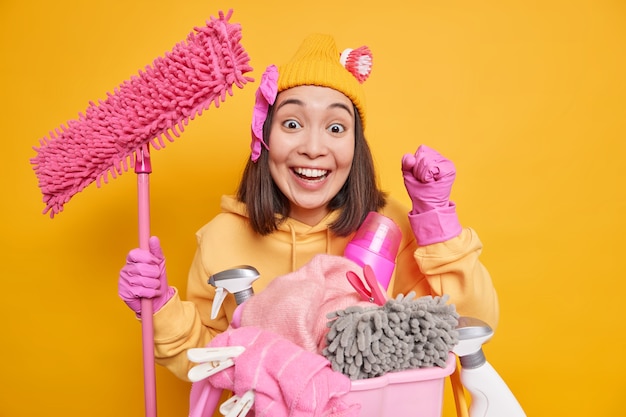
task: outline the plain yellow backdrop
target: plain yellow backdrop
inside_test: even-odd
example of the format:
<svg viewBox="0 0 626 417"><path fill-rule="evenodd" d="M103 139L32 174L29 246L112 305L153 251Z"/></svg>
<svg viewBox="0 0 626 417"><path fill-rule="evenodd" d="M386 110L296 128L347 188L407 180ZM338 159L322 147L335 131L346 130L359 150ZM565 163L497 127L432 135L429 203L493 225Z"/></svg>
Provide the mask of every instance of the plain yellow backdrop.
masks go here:
<svg viewBox="0 0 626 417"><path fill-rule="evenodd" d="M314 31L334 34L340 49L368 44L374 53L374 72L365 85L368 98L368 135L384 189L407 203L399 168L401 156L424 142L455 161L458 173L453 193L462 223L477 230L485 246L482 259L491 272L501 300L501 323L493 339L485 348L488 358L514 391L529 416L622 416L626 334L622 297L626 288L623 272L626 195L626 2L620 0L366 1L179 1L151 0L87 2L83 0L35 1L0 1L1 77L1 238L0 416L143 416L140 324L117 295L117 274L129 249L137 246L135 178L131 172L98 189L95 185L76 195L55 219L42 215L41 196L29 162L40 139L143 68L220 10L234 9L233 21L240 22L256 80L267 65L288 59L305 36ZM249 122L256 83L236 92L218 109L213 108L191 123L180 140L153 154L152 195L152 232L160 236L167 257L170 283L185 291L187 269L195 247L194 232L218 211L219 195L233 191L249 150ZM166 417L187 415L188 385L157 368L158 415ZM454 415L447 396L444 414Z"/></svg>

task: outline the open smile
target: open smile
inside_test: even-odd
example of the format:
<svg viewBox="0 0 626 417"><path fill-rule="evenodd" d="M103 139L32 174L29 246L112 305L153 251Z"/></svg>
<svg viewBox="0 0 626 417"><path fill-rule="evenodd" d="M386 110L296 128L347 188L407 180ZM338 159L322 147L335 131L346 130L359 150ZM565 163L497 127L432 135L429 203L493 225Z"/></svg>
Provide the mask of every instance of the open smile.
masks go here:
<svg viewBox="0 0 626 417"><path fill-rule="evenodd" d="M305 168L293 168L293 172L300 178L307 181L323 181L328 175L330 171L321 169Z"/></svg>

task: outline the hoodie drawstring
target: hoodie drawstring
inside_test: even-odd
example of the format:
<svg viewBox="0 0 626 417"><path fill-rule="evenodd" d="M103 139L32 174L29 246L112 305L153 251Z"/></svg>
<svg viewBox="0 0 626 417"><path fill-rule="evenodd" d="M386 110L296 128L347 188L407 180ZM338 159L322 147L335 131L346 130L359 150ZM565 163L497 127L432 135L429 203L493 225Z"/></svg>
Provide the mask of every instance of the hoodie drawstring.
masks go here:
<svg viewBox="0 0 626 417"><path fill-rule="evenodd" d="M330 229L328 226L326 229L326 255L331 254L331 234Z"/></svg>
<svg viewBox="0 0 626 417"><path fill-rule="evenodd" d="M295 229L293 225L289 224L289 228L291 233L292 242L291 243L291 259L292 263L291 267L291 271L295 271L296 269L296 262L297 258L296 253L296 234Z"/></svg>
<svg viewBox="0 0 626 417"><path fill-rule="evenodd" d="M296 231L295 227L291 224L289 224L289 229L291 236L291 271L295 271L297 268L297 250L296 248L297 244L296 235ZM326 227L326 242L325 253L329 255L331 252L332 245L331 247L331 233L330 228Z"/></svg>

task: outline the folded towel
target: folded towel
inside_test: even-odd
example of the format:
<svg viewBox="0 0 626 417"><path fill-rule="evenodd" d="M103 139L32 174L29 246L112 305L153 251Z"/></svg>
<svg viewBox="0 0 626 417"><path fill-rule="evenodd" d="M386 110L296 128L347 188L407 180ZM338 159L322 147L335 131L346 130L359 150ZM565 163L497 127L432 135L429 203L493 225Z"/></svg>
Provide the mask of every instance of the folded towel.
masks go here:
<svg viewBox="0 0 626 417"><path fill-rule="evenodd" d="M348 271L354 272L363 281L363 270L358 264L344 257L324 254L320 254L296 271L276 278L262 291L252 297L241 305L240 326L257 326L276 333L309 351L321 353L326 345L326 335L329 331L327 314L354 305L370 306L374 304L362 300L345 276Z"/></svg>
<svg viewBox="0 0 626 417"><path fill-rule="evenodd" d="M234 346L242 346L247 349L233 361L235 365L194 384L195 397L200 397L203 389L217 388L230 390L240 397L250 389L254 390L255 396L253 409L255 417L358 417L360 410L360 404L348 404L341 399L350 390L351 382L347 376L331 370L329 361L319 354L310 352L274 333L255 327L248 326L235 329L230 329L214 338L209 346L213 347ZM195 406L192 396L191 409Z"/></svg>

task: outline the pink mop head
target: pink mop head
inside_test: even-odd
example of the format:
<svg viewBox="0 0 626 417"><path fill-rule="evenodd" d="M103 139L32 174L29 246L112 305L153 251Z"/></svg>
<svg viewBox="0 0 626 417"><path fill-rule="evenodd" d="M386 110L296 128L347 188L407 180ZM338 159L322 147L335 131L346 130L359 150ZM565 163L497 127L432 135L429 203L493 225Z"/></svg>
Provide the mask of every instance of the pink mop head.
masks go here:
<svg viewBox="0 0 626 417"><path fill-rule="evenodd" d="M114 178L134 166L134 153L150 143L156 150L165 146L164 138L173 142L172 134L178 137L190 119L202 114L213 102L216 108L226 97L226 93L232 96L232 84L240 88L253 79L243 75L251 70L247 53L239 43L241 39L241 25L228 23L232 13L231 9L226 16L219 11L219 18L211 18L204 27L199 27L189 34L185 42L180 42L167 54L154 60L152 67L148 66L136 76L122 83L113 93L107 93L107 98L97 104L90 102L85 114L79 113L78 119L69 121L40 141L40 148L34 147L38 155L30 159L37 176L45 205L44 214L50 212L50 218L63 210L63 206L71 197L94 181L100 186L102 180L107 184L109 175Z"/></svg>

